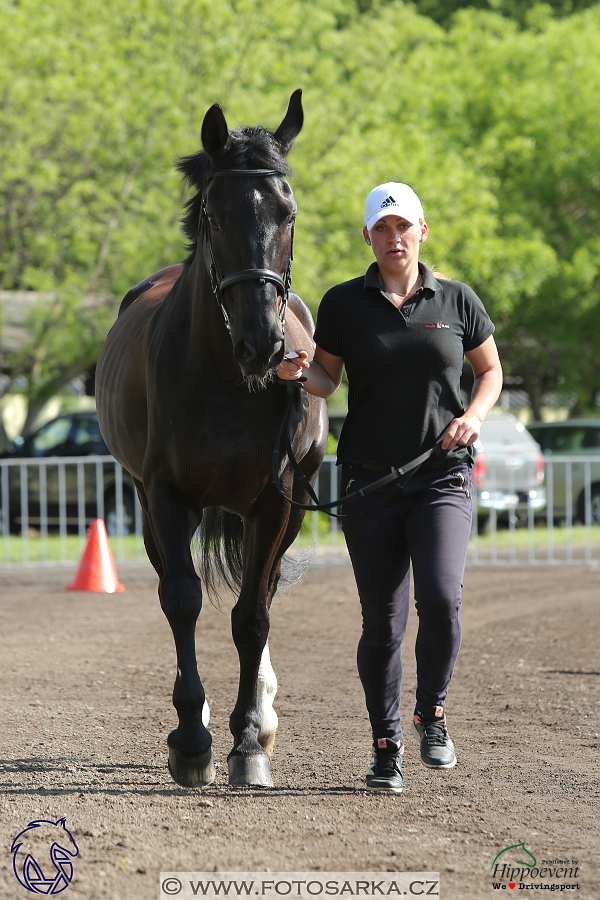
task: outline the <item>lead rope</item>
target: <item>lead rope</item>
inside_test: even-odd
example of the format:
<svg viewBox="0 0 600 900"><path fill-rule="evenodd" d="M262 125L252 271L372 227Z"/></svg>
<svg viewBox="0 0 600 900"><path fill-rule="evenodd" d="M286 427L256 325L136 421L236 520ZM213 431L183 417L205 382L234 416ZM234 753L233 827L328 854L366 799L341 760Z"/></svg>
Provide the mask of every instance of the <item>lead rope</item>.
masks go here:
<svg viewBox="0 0 600 900"><path fill-rule="evenodd" d="M302 471L294 455L289 434L289 426L292 407L296 396L294 392L301 389L301 380L294 381L286 381L287 395L283 419L275 443L273 454L272 473L275 486L280 495L293 506L310 511L320 511L334 518L347 518L367 515L397 496L393 491L367 510L355 513L334 513L329 510L358 497L363 498L386 485L393 485L401 491L423 463L433 455L439 448L437 444L419 456L362 489L353 492L340 499L326 503L320 503L312 486ZM309 504L302 504L287 496L281 484L279 472L282 455L282 448L284 433L286 437L286 452L290 463L297 477L313 502ZM405 475L409 475L402 483L400 479Z"/></svg>

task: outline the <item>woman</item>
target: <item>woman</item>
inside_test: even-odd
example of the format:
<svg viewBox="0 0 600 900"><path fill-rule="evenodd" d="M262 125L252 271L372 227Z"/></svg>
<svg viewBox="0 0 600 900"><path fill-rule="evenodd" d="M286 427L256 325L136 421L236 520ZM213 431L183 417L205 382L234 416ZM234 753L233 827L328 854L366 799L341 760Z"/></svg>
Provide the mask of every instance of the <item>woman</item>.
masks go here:
<svg viewBox="0 0 600 900"><path fill-rule="evenodd" d="M366 198L364 238L376 257L365 275L334 287L326 293L319 307L313 360L302 349L294 359L285 359L277 368L280 378L292 380L305 376L304 390L325 398L339 387L345 365L349 384L348 413L338 445L338 464L342 464L342 491L351 494L438 444L438 451L398 490L388 488L344 505L344 512L367 511L365 515L342 520L361 603L363 626L356 657L373 734L372 760L365 782L370 789L401 792L403 742L399 708L403 668L401 650L409 612L409 570L412 563L419 628L416 642L417 686L412 734L419 740L421 760L429 768L451 768L457 760L446 726L445 703L461 640L460 598L472 517L472 445L478 437L483 420L499 396L503 376L493 336L494 326L473 290L460 282L437 279L418 258L420 244L426 240L429 232L418 196L405 184L389 183L377 186ZM474 371L474 386L469 407L463 410L459 384L465 354ZM392 495L374 511L369 510L392 489Z"/></svg>

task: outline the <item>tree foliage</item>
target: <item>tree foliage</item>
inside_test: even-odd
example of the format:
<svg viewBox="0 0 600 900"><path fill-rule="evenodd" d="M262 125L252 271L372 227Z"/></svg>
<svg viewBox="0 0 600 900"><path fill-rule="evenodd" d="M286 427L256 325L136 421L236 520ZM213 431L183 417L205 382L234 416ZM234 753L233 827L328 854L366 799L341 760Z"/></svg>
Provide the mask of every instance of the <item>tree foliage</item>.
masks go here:
<svg viewBox="0 0 600 900"><path fill-rule="evenodd" d="M4 290L54 290L60 299L56 308L37 311L28 353L3 361L4 372L27 374L32 405L96 356L123 292L150 273L185 256L178 223L185 194L173 166L174 158L197 150L202 117L212 102L222 103L230 126L253 123L277 126L293 89L304 88L305 126L292 155L299 212L293 284L314 309L329 285L362 272L369 259L361 234L364 195L381 180L408 181L421 196L431 229L425 260L476 288L496 322L509 369L524 377L538 411L540 392L556 386L577 393L579 411L592 407L600 378L592 336L598 327L600 138L597 127L600 86L600 6L569 14L584 4L575 0L535 6L506 2L456 3L325 0L131 0L126 6L116 0L0 0L0 33L4 65L0 70L0 284ZM113 297L106 309L92 316L79 299L89 291Z"/></svg>
<svg viewBox="0 0 600 900"><path fill-rule="evenodd" d="M532 8L543 7L553 15L559 17L567 16L595 5L594 0L547 0L543 3L528 3L521 0L414 0L415 7L420 14L426 16L443 25L451 24L455 13L459 10L466 9L475 9L491 11L513 19L526 27L531 20ZM533 12L534 16L538 13Z"/></svg>

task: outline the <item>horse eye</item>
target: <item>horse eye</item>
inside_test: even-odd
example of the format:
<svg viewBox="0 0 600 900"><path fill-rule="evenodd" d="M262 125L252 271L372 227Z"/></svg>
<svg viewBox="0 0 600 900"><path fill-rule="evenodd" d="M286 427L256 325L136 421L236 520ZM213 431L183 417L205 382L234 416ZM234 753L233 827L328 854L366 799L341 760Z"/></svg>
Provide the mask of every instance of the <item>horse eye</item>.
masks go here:
<svg viewBox="0 0 600 900"><path fill-rule="evenodd" d="M219 226L217 220L214 215L210 214L208 214L208 221L211 227L218 230Z"/></svg>

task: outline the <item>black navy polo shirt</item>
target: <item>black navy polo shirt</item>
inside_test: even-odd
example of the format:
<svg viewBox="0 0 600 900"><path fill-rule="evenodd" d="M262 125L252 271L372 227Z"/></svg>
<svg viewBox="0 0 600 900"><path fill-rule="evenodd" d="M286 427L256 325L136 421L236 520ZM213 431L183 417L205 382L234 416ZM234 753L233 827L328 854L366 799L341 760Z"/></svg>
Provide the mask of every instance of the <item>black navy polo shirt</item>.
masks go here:
<svg viewBox="0 0 600 900"><path fill-rule="evenodd" d="M320 304L314 340L326 352L343 358L349 382L348 411L338 446L338 464L343 463L401 466L434 445L449 423L464 412L460 394L460 383L464 352L477 348L494 332L494 326L477 295L466 285L456 281L437 280L426 265L419 263L423 286L398 309L379 285L377 264L373 262L365 275L337 285L326 293ZM453 459L472 459L472 448L457 447L448 455Z"/></svg>

